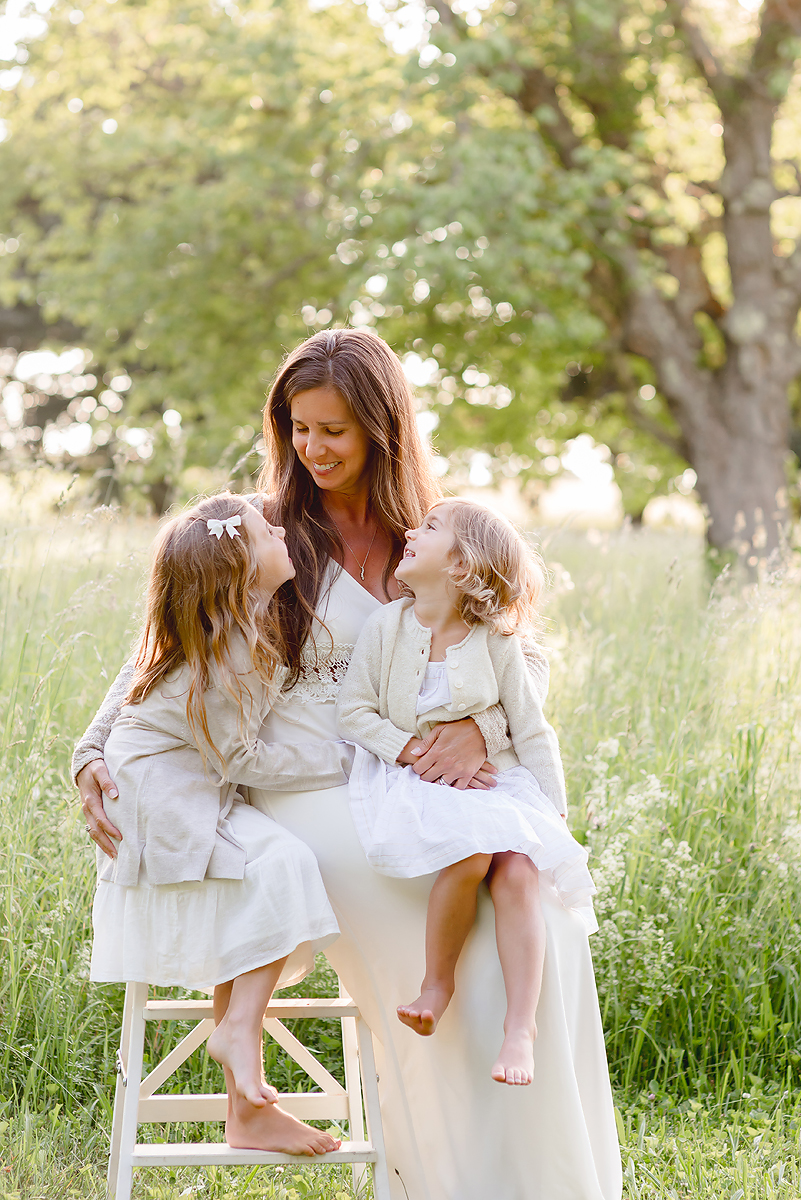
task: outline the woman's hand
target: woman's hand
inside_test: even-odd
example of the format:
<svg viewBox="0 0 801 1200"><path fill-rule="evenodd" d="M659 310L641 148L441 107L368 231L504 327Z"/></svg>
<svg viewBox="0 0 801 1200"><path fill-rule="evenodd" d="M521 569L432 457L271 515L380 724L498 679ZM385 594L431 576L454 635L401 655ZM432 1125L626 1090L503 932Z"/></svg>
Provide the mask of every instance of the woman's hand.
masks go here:
<svg viewBox="0 0 801 1200"><path fill-rule="evenodd" d="M496 773L496 768L486 760L486 747L483 736L472 718L465 718L460 720L437 725L413 752L414 756L413 770L427 782L443 782L461 789L472 787L482 790L495 786L492 776Z"/></svg>
<svg viewBox="0 0 801 1200"><path fill-rule="evenodd" d="M109 774L103 759L99 758L87 764L76 776L76 783L78 787L87 830L91 837L105 854L112 858L117 858L117 848L112 839L122 840L122 835L110 821L107 816L103 805L103 791L112 798L116 798L119 792Z"/></svg>

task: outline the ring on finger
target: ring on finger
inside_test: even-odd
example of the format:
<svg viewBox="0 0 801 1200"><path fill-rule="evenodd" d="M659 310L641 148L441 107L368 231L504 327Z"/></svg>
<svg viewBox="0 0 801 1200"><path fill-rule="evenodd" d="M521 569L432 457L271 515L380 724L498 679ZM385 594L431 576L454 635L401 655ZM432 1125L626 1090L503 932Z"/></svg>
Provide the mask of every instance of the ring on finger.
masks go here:
<svg viewBox="0 0 801 1200"><path fill-rule="evenodd" d="M87 824L85 826L85 831L91 835L92 831L91 827Z"/></svg>

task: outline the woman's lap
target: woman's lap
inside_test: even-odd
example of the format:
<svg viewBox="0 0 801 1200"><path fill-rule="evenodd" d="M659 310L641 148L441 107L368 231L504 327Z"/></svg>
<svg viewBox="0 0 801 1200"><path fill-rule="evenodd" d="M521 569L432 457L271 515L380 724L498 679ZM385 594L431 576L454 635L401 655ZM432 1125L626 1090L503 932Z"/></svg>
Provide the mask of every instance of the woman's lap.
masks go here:
<svg viewBox="0 0 801 1200"><path fill-rule="evenodd" d="M579 919L546 893L543 900L548 936L542 998L538 1012L535 1083L529 1088L509 1088L490 1080L490 1069L501 1043L505 998L494 938L494 914L488 894L482 894L479 915L459 965L456 995L433 1038L421 1039L397 1020L395 1005L415 998L423 975L425 917L433 875L414 879L393 879L375 874L366 862L350 818L347 787L301 794L251 794L256 803L314 850L342 934L326 953L375 1034L390 1172L398 1200L428 1200L483 1200L489 1194L501 1200L617 1200L620 1194L620 1162L588 939Z"/></svg>

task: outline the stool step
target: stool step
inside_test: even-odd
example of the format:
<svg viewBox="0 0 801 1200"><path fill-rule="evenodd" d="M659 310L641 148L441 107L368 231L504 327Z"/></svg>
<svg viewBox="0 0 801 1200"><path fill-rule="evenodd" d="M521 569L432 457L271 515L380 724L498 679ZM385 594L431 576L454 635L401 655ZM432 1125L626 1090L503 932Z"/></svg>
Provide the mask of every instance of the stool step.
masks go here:
<svg viewBox="0 0 801 1200"><path fill-rule="evenodd" d="M223 1143L135 1144L131 1162L133 1167L146 1167L192 1165L202 1166L217 1165L248 1165L294 1163L300 1165L324 1163L376 1163L378 1154L369 1142L343 1142L341 1149L321 1155L293 1155L249 1149L234 1149Z"/></svg>
<svg viewBox="0 0 801 1200"><path fill-rule="evenodd" d="M157 1093L149 1097L140 1097L138 1104L138 1122L174 1122L225 1121L227 1109L227 1094L196 1094L190 1095ZM320 1092L297 1092L293 1093L278 1093L281 1107L300 1120L340 1120L349 1118L347 1094L343 1097Z"/></svg>
<svg viewBox="0 0 801 1200"><path fill-rule="evenodd" d="M289 998L270 1001L265 1016L280 1019L357 1017L360 1013L352 1000L345 998ZM211 998L207 1000L149 1000L144 1008L144 1017L146 1021L161 1020L199 1020L213 1017Z"/></svg>

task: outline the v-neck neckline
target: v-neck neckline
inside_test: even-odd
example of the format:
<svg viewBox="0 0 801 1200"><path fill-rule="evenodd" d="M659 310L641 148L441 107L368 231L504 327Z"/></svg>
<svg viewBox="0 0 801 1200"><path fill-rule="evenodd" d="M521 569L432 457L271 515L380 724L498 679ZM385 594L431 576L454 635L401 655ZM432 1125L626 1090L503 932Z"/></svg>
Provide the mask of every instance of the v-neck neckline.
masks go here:
<svg viewBox="0 0 801 1200"><path fill-rule="evenodd" d="M347 578L359 591L367 596L374 601L376 605L383 607L386 606L357 580L340 564L331 557L330 562L333 570L338 570L338 574L332 581L331 587L343 576Z"/></svg>

